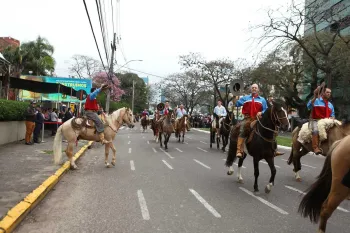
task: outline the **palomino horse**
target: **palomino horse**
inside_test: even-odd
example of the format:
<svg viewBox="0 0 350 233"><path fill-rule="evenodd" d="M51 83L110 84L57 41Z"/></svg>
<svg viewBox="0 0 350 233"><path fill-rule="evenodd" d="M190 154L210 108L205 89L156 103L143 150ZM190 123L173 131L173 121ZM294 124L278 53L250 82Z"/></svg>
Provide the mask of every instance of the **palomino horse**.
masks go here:
<svg viewBox="0 0 350 233"><path fill-rule="evenodd" d="M182 143L184 143L184 138L187 126L188 116L187 114L186 114L182 116L178 121L176 132L176 136L178 137L178 142L180 142L181 134L182 131Z"/></svg>
<svg viewBox="0 0 350 233"><path fill-rule="evenodd" d="M173 115L174 114L170 113L168 114L167 114L159 126L159 135L160 147L162 147L162 136L164 136L164 142L165 150L169 149L167 145L172 133L173 133L174 129L173 124L174 120Z"/></svg>
<svg viewBox="0 0 350 233"><path fill-rule="evenodd" d="M311 142L309 143L301 144L298 140L298 135L300 131L301 127L294 128L292 135L292 147L291 151L290 156L287 162L290 165L292 162L294 167L293 171L295 172L295 177L297 181L301 181L301 178L299 172L301 169L301 158L308 153L313 151ZM334 142L341 139L350 134L350 123L348 122L341 125L342 126L336 125L334 126L328 131L326 140L322 142L320 147L322 150L324 155L328 154L329 149Z"/></svg>
<svg viewBox="0 0 350 233"><path fill-rule="evenodd" d="M349 176L348 172L350 171L350 136L347 136L341 140L335 142L330 149L328 155L325 160L323 168L318 177L318 180L311 186L301 202L298 211L305 217L309 217L311 221L317 223L320 217L319 233L324 233L326 230L327 221L331 216L333 212L345 198L349 196L350 192L350 188L349 188L342 184L342 180L346 178L345 182L349 182L349 177L344 176Z"/></svg>
<svg viewBox="0 0 350 233"><path fill-rule="evenodd" d="M148 124L149 126L149 120L145 117L147 116L142 116L141 121L141 125L143 129L143 131L144 133L147 129Z"/></svg>
<svg viewBox="0 0 350 233"><path fill-rule="evenodd" d="M214 121L212 122L210 130L210 148L212 148L212 143L215 143L215 135L216 137L217 149L219 149L220 145L221 131L220 133L221 124L224 118L224 117L219 118L219 116L218 115L214 113L213 116L215 119L216 125L214 125Z"/></svg>
<svg viewBox="0 0 350 233"><path fill-rule="evenodd" d="M273 105L266 110L260 120L257 116L257 121L250 133L245 143L248 153L253 157L255 181L254 184L254 192L259 192L258 186L259 166L259 160L265 159L269 166L271 171L271 176L268 184L266 185L265 192L269 193L273 187L276 173L276 169L274 163L274 159L275 151L277 146L276 142L276 138L279 128L285 131L289 128L290 125L287 117L286 106L284 102L280 100L274 100ZM226 166L229 167L228 175L232 175L234 171L232 165L236 159L237 141L239 133L239 127L236 126L231 129L230 142L228 154L226 161ZM238 168L238 182L243 182L243 179L241 175L241 168L243 164L243 160L247 157L245 151L243 157L239 159ZM250 129L250 124L245 127Z"/></svg>
<svg viewBox="0 0 350 233"><path fill-rule="evenodd" d="M54 141L53 150L54 154L54 158L55 164L60 164L62 157L62 134L68 142L68 144L65 152L69 160L72 169L77 169L77 165L75 163L73 159L73 147L76 142L77 138L86 140L90 140L98 142L99 138L95 131L95 127L88 126L85 118L72 118L60 126L57 131ZM109 149L113 150L113 155L111 164L115 167L116 159L116 150L112 142L113 141L118 130L125 122L131 128L135 126L132 121L133 117L132 112L129 108L124 107L115 111L110 115L106 117L106 121L109 126L104 128L105 139L111 143L105 144L105 163L106 167L111 167L108 161Z"/></svg>

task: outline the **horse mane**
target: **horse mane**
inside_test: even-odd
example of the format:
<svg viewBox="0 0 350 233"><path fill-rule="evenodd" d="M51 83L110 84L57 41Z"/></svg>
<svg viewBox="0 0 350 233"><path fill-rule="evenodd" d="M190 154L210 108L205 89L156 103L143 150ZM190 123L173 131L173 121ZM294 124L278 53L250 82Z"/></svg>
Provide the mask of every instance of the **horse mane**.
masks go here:
<svg viewBox="0 0 350 233"><path fill-rule="evenodd" d="M121 108L115 111L110 115L106 118L106 120L109 124L110 123L117 121L120 115L120 112L123 110L125 110L125 107ZM110 119L112 122L109 122Z"/></svg>

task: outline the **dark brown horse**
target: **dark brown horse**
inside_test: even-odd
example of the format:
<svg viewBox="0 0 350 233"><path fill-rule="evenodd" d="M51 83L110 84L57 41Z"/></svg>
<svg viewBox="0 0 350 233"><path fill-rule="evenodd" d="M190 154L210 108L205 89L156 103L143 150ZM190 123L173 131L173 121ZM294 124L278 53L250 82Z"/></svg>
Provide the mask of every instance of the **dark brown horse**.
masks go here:
<svg viewBox="0 0 350 233"><path fill-rule="evenodd" d="M317 222L320 217L319 233L324 233L326 230L327 221L331 216L333 212L346 197L348 197L350 193L350 183L350 179L349 175L350 169L350 136L348 136L343 139L335 142L332 146L326 159L322 170L316 182L312 185L307 193L301 201L298 211L305 217L309 217L312 222Z"/></svg>
<svg viewBox="0 0 350 233"><path fill-rule="evenodd" d="M143 127L143 131L144 133L147 129L148 124L149 126L149 120L145 117L147 116L142 116L141 123L142 129Z"/></svg>
<svg viewBox="0 0 350 233"><path fill-rule="evenodd" d="M180 142L181 134L182 131L182 143L184 143L184 138L187 126L188 119L188 115L186 114L184 114L178 121L177 128L175 134L177 138L178 136L178 142Z"/></svg>
<svg viewBox="0 0 350 233"><path fill-rule="evenodd" d="M295 128L292 134L292 147L291 151L290 156L287 162L290 165L292 162L294 167L293 171L295 172L295 177L297 181L301 181L301 178L299 172L301 169L301 158L308 153L313 151L311 143L302 144L297 140L299 132L300 132L301 126ZM340 126L334 126L328 131L326 140L322 142L320 147L322 150L324 155L328 154L329 149L334 142L341 139L350 134L350 123L345 123Z"/></svg>
<svg viewBox="0 0 350 233"><path fill-rule="evenodd" d="M285 131L290 127L290 125L287 117L286 106L284 102L280 100L274 100L272 107L269 107L263 114L261 119L257 118L257 122L251 132L249 137L253 137L246 144L248 153L253 157L255 182L254 183L254 192L259 192L258 184L259 170L259 160L265 159L269 166L271 171L271 176L268 184L266 185L265 192L269 193L273 187L276 173L276 169L274 163L274 158L276 147L277 147L276 138L279 128ZM234 161L236 160L237 140L239 133L239 127L233 127L231 131L230 144L228 154L226 161L226 166L229 167L228 175L232 175L234 171L232 166ZM239 166L238 179L239 183L243 181L240 171L243 164L243 160L247 157L245 151L243 157L239 159L238 168Z"/></svg>
<svg viewBox="0 0 350 233"><path fill-rule="evenodd" d="M234 114L229 112L222 122L221 121L220 132L221 136L223 145L222 148L223 152L225 152L227 144L228 144L229 137L231 129L231 123L232 119L234 116Z"/></svg>
<svg viewBox="0 0 350 233"><path fill-rule="evenodd" d="M173 124L175 120L174 121L173 113L171 112L168 113L170 114L167 114L159 126L159 139L161 148L163 146L162 137L163 135L164 137L164 142L165 150L169 149L168 148L168 146L167 146L172 133L173 133L174 129Z"/></svg>

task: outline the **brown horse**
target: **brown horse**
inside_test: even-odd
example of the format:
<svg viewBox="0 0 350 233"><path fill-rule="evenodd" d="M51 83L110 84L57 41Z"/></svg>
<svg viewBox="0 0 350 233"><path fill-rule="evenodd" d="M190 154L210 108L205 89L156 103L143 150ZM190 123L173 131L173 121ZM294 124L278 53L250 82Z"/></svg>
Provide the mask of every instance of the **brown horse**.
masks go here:
<svg viewBox="0 0 350 233"><path fill-rule="evenodd" d="M69 160L72 169L77 169L77 165L75 163L73 159L73 148L78 138L81 139L94 141L99 142L99 137L95 132L95 128L90 126L86 125L86 119L80 118L72 118L60 126L57 131L54 141L53 150L54 154L54 158L55 164L60 164L62 157L62 134L68 142L68 144L65 152ZM111 167L108 161L109 149L113 150L113 155L111 164L115 167L116 159L116 150L112 142L113 141L118 130L125 122L131 128L135 126L132 121L133 117L132 112L129 108L124 107L115 111L110 115L106 117L106 121L109 125L104 129L105 139L111 143L105 144L105 167Z"/></svg>
<svg viewBox="0 0 350 233"><path fill-rule="evenodd" d="M349 188L342 184L342 180L347 176L349 176L348 172L350 171L350 136L348 136L343 139L334 143L330 150L329 154L326 159L322 170L316 182L311 187L300 203L299 209L298 211L305 217L309 217L312 222L317 222L320 217L319 233L325 233L327 221L329 219L333 212L345 198L349 196L350 192L350 188ZM349 180L349 177L345 178ZM349 182L348 180L344 182Z"/></svg>
<svg viewBox="0 0 350 233"><path fill-rule="evenodd" d="M143 134L147 129L148 124L149 126L149 120L145 117L147 116L142 116L141 121L141 125L143 129Z"/></svg>
<svg viewBox="0 0 350 233"><path fill-rule="evenodd" d="M173 133L174 129L173 125L174 121L175 121L173 117L173 113L168 113L170 114L166 115L162 122L160 123L159 128L159 139L161 148L163 146L162 141L162 136L164 136L164 142L165 150L169 149L168 148L167 144L168 144L170 138L172 133Z"/></svg>
<svg viewBox="0 0 350 233"><path fill-rule="evenodd" d="M176 132L176 136L178 137L178 142L180 142L181 134L182 131L182 143L184 143L184 138L187 126L188 119L188 115L186 114L184 114L178 121Z"/></svg>
<svg viewBox="0 0 350 233"><path fill-rule="evenodd" d="M298 127L293 130L292 137L292 147L291 151L290 156L287 162L290 165L292 162L294 167L293 171L295 172L295 177L297 181L301 181L301 178L299 172L301 169L301 158L308 153L313 151L311 142L303 144L298 141L298 135L302 127ZM333 126L328 132L326 141L321 142L321 147L324 156L328 153L329 149L335 141L339 140L350 134L350 123L345 123L340 126L338 125Z"/></svg>
<svg viewBox="0 0 350 233"><path fill-rule="evenodd" d="M160 117L158 112L157 112L154 117L151 121L151 129L153 130L154 138L155 141L158 142L159 132L159 128L157 120L158 122L159 118Z"/></svg>

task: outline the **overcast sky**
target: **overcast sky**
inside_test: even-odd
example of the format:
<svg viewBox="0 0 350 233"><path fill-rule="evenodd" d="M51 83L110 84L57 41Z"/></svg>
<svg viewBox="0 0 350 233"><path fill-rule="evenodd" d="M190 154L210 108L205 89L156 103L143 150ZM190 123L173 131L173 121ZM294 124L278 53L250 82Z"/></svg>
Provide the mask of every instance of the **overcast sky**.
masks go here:
<svg viewBox="0 0 350 233"><path fill-rule="evenodd" d="M286 6L291 0L249 0L245 1L231 0L134 0L120 0L120 27L116 27L118 18L116 12L117 0L113 0L115 29L123 40L121 44L127 61L135 59L142 59L142 62L129 62L129 68L165 77L171 73L180 72L178 61L179 56L193 52L199 52L208 59L228 57L232 59L245 58L251 60L257 51L252 49L252 41L247 41L252 35L248 32L249 25L257 24L266 20L266 9ZM68 70L70 59L74 54L81 54L99 58L82 0L62 0L58 1L48 0L13 0L9 1L2 1L0 19L0 36L10 36L22 42L35 39L39 35L46 37L55 48L56 74L61 77L68 77ZM89 12L104 60L105 58L95 0L86 0ZM109 37L111 42L113 32L111 16L111 0L101 0L105 5ZM126 64L119 47L117 53L117 60L120 65ZM151 82L160 81L157 77L136 72L142 77L149 76Z"/></svg>

